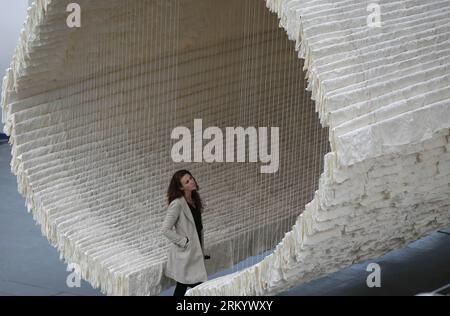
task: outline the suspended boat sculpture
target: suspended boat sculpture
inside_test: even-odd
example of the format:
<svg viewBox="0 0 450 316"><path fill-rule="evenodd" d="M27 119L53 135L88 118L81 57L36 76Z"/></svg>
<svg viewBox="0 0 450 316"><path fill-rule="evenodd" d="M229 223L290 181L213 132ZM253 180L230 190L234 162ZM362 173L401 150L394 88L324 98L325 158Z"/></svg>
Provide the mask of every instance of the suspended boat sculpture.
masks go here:
<svg viewBox="0 0 450 316"><path fill-rule="evenodd" d="M75 9L68 7L72 1L37 0L32 4L13 59L3 81L2 100L3 119L12 149L11 167L18 180L18 190L26 199L27 208L66 263L78 264L81 277L108 295L156 295L174 283L163 275L169 243L159 232L166 210L165 191L171 176L177 169L188 168L198 179L204 201L205 246L211 258L206 267L210 275L270 249L274 252L254 264L189 290L186 295L271 295L358 262L378 257L450 223L450 156L449 152L450 96L449 71L450 7L443 1L386 1L378 6L357 1L257 0L112 0L78 1ZM229 129L248 131L248 142L227 143ZM370 7L379 14L381 25L369 25ZM183 136L183 155L174 157L177 137Z"/></svg>

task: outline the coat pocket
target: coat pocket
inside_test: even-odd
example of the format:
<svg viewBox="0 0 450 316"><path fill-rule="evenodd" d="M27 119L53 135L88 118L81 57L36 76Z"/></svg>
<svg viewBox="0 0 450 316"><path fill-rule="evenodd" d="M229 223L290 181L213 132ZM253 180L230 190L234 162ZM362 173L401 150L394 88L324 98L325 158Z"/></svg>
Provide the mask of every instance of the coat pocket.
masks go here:
<svg viewBox="0 0 450 316"><path fill-rule="evenodd" d="M191 249L191 241L189 240L185 247L179 247L178 245L177 249L176 254L178 258L182 258L184 259L188 257Z"/></svg>
<svg viewBox="0 0 450 316"><path fill-rule="evenodd" d="M191 244L191 240L188 240L188 241L184 247L180 247L181 251L183 251L183 252L188 250L190 248Z"/></svg>

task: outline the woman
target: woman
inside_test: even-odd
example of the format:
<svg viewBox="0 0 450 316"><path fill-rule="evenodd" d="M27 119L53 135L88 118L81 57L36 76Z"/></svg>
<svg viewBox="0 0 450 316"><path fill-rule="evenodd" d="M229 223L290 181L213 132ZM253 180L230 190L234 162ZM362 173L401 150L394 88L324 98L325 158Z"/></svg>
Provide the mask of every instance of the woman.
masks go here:
<svg viewBox="0 0 450 316"><path fill-rule="evenodd" d="M194 178L189 171L184 169L178 171L172 176L167 193L167 198L168 206L167 213L162 226L162 232L171 242L168 254L168 259L165 272L166 276L175 280L177 284L174 292L174 296L184 296L188 287L194 287L207 280L207 274L204 261L210 257L204 255L203 244L203 230L201 214L203 209L202 202L198 192L199 188ZM171 230L175 226L175 231Z"/></svg>

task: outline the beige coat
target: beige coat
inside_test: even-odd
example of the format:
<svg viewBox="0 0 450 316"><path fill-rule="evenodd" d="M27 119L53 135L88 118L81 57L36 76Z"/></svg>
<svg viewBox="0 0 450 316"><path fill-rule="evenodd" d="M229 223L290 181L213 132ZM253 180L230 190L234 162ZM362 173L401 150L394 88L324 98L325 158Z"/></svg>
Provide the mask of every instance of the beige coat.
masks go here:
<svg viewBox="0 0 450 316"><path fill-rule="evenodd" d="M161 231L171 242L169 250L167 254L168 259L165 270L165 275L170 278L181 283L192 284L207 281L207 274L204 261L204 253L200 243L196 229L195 222L190 209L184 196L174 199L169 205L162 227ZM203 241L203 229L200 234ZM189 241L186 243L188 237Z"/></svg>

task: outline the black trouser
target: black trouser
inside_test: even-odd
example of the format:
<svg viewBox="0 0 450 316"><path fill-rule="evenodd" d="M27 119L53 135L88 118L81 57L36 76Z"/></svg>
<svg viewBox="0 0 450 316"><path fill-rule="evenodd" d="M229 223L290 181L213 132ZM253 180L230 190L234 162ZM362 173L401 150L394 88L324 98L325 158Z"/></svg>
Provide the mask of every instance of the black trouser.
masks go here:
<svg viewBox="0 0 450 316"><path fill-rule="evenodd" d="M178 282L177 283L176 288L175 288L173 296L184 296L184 295L186 292L188 287L190 287L192 288L196 286L201 284L202 282L194 284L186 284Z"/></svg>

